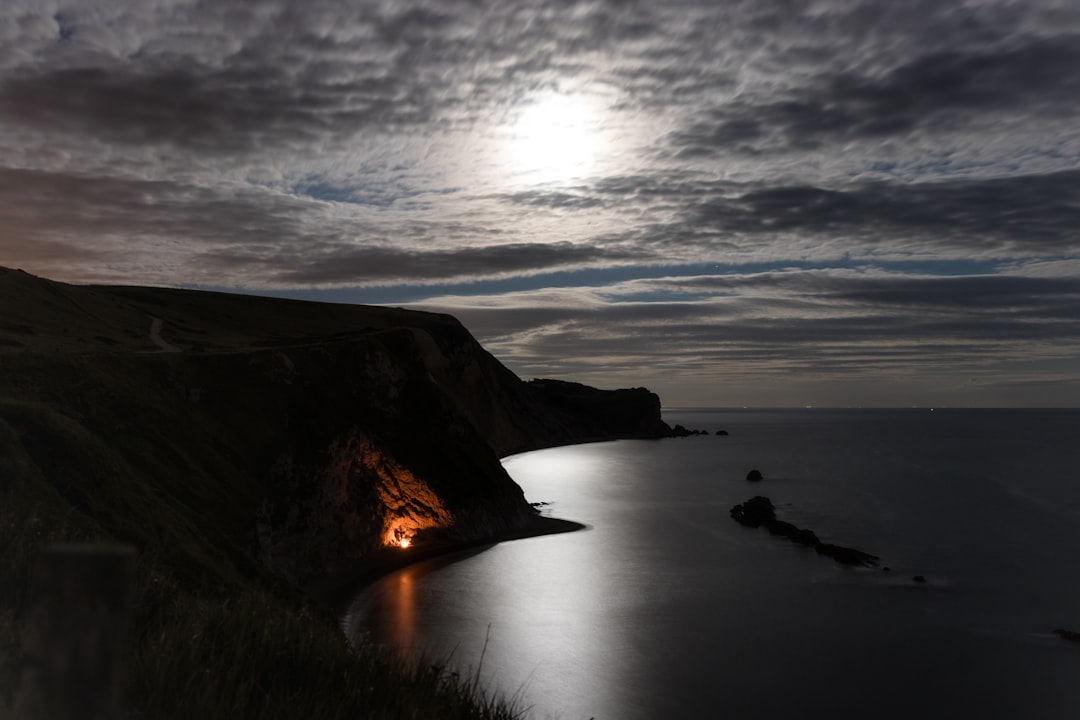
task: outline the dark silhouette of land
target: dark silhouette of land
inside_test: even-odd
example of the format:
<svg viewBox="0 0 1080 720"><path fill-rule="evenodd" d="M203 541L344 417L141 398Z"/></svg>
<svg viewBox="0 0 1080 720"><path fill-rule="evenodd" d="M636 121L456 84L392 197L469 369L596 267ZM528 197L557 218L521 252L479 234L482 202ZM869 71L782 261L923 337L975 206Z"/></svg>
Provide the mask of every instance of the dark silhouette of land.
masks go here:
<svg viewBox="0 0 1080 720"><path fill-rule="evenodd" d="M498 461L509 453L569 443L624 437L668 437L657 396L642 388L608 391L560 381L522 381L482 348L459 322L449 315L384 308L326 304L162 288L72 286L0 267L0 547L6 548L0 586L0 655L19 657L17 615L37 552L53 542L118 542L136 548L134 708L146 717L224 716L240 694L251 716L382 717L387 708L416 708L416 717L455 702L471 708L464 716L508 717L502 710L478 711L475 689L459 686L444 697L445 678L419 679L399 669L370 684L354 678L387 667L383 659L353 657L330 614L301 589L318 590L322 601L401 564L458 548L580 527L575 523L540 517ZM0 664L0 700L15 693L16 669ZM230 678L191 692L191 677ZM366 696L368 687L388 687L385 700ZM318 704L327 697L344 698L332 711ZM398 537L413 542L407 549L389 546Z"/></svg>

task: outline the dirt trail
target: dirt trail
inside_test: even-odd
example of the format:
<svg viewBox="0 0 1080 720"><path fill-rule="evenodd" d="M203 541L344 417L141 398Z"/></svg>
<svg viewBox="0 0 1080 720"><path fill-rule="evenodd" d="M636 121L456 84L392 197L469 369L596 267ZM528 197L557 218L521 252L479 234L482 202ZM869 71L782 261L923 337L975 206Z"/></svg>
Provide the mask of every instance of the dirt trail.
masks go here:
<svg viewBox="0 0 1080 720"><path fill-rule="evenodd" d="M180 348L173 345L164 340L161 336L161 332L163 325L163 321L156 317L152 319L150 334L150 340L159 348L158 352L166 352L175 353L182 352Z"/></svg>

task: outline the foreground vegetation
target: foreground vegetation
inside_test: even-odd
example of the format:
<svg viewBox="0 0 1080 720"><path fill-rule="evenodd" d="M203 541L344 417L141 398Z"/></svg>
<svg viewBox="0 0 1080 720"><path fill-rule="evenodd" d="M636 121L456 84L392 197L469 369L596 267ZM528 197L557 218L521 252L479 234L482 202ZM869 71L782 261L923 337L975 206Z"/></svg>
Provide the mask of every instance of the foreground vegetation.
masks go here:
<svg viewBox="0 0 1080 720"><path fill-rule="evenodd" d="M107 448L79 435L77 424L45 407L0 402L0 607L0 716L6 716L14 703L19 677L20 620L26 611L27 591L35 558L42 548L57 542L124 542L139 548L134 601L134 632L127 706L130 717L151 719L184 718L474 718L509 719L524 715L512 703L486 697L474 679L453 674L439 665L408 663L374 647L350 648L334 618L252 561L206 542L194 516L147 484ZM50 442L47 454L32 454L24 450L27 437Z"/></svg>
<svg viewBox="0 0 1080 720"><path fill-rule="evenodd" d="M409 664L372 648L351 648L331 614L315 606L297 587L320 587L346 571L376 570L388 528L435 529L436 509L456 518L443 541L468 542L520 531L535 515L497 458L512 452L589 439L666 436L658 398L643 388L607 392L555 380L524 383L479 345L459 322L450 316L387 308L333 305L159 288L72 286L0 267L0 718L15 701L32 568L41 550L56 542L107 542L132 546L137 554L128 714L135 718L509 718L524 715L514 704L488 699L472 680L427 663ZM29 665L38 650L31 641L24 656Z"/></svg>

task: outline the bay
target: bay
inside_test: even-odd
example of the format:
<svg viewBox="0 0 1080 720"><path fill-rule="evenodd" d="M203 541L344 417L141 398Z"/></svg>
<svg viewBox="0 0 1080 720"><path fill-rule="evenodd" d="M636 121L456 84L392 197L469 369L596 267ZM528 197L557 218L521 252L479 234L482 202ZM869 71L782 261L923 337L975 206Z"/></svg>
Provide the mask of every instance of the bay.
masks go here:
<svg viewBox="0 0 1080 720"><path fill-rule="evenodd" d="M1080 411L1062 410L666 410L666 421L709 431L710 435L653 441L621 441L556 448L509 457L503 464L532 501L546 502L543 513L587 524L585 531L509 542L408 567L361 590L343 621L353 642L380 644L423 662L448 663L459 673L476 673L487 689L518 697L529 718L874 717L1075 718L1080 711L1080 648L1052 634L1056 627L1080 627ZM772 498L780 518L815 531L822 540L874 552L889 569L850 569L763 531L738 526L728 515L731 506L758 493ZM745 481L751 468L762 470L764 482Z"/></svg>

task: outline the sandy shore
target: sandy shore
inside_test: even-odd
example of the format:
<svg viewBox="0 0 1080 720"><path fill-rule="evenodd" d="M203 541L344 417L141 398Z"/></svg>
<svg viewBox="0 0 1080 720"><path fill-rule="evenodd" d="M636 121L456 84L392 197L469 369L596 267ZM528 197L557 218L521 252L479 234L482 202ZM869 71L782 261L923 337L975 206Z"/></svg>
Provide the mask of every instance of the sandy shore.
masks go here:
<svg viewBox="0 0 1080 720"><path fill-rule="evenodd" d="M441 556L449 555L464 550L485 548L507 541L582 530L588 527L578 522L536 515L521 527L495 535L466 542L436 541L418 542L406 549L394 548L385 548L369 555L346 570L307 583L304 589L317 600L329 606L338 615L345 611L350 601L360 589L381 577L406 566Z"/></svg>

